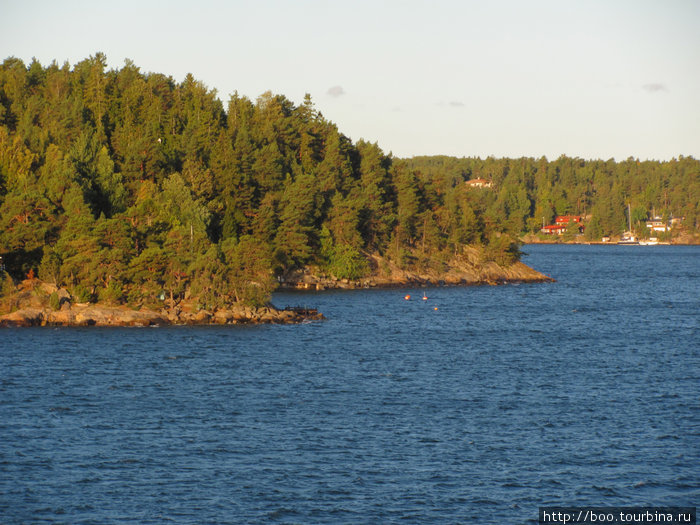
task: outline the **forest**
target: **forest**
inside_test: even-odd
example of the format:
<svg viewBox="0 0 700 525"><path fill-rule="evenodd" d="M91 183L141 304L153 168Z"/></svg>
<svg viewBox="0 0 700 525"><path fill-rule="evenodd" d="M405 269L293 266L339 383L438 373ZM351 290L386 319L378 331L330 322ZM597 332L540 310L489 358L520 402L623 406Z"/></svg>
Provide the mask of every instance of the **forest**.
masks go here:
<svg viewBox="0 0 700 525"><path fill-rule="evenodd" d="M629 228L627 212L629 206L633 229L642 237L649 234L644 223L655 215L667 220L673 217L682 218L683 229L690 233L697 233L700 219L700 161L681 155L676 159L664 162L656 161L640 161L631 157L618 163L613 160L587 160L562 156L553 161L541 158L496 159L492 158L417 157L404 161L409 169L415 171L420 179L447 187L459 184L466 180L482 178L493 184L489 190L481 190L481 214L491 220L503 221L504 228L515 235L536 234L544 224L551 224L558 215L580 215L586 218L585 238L594 241L606 235L618 235Z"/></svg>
<svg viewBox="0 0 700 525"><path fill-rule="evenodd" d="M0 254L5 270L2 288L29 275L68 288L77 299L138 306L190 297L209 307L234 302L263 305L286 271L311 265L338 279L356 279L371 272L367 255L377 253L403 268L447 259L467 245L482 245L485 257L505 261L518 259L518 238L559 214L575 213L590 216L585 235L615 234L625 229L627 203L631 203L633 220L640 222L652 212L684 217L686 228L697 229L700 195L700 162L687 156L669 162L593 161L562 157L557 160L431 157L395 158L373 143L351 140L316 109L309 95L298 106L283 96L266 92L253 101L234 92L224 106L216 92L188 74L181 83L161 73L145 73L128 59L122 68L108 70L106 56L98 53L72 66L5 59L0 68ZM464 183L475 176L492 180L492 188L475 190Z"/></svg>

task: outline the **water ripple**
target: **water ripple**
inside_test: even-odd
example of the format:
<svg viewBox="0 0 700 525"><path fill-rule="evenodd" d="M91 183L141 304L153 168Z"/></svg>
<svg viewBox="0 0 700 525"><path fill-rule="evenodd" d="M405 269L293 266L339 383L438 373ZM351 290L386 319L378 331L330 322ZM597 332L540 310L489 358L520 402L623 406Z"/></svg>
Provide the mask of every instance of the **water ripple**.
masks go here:
<svg viewBox="0 0 700 525"><path fill-rule="evenodd" d="M535 523L540 505L694 505L700 492L696 466L700 463L700 376L698 247L677 247L631 252L609 247L528 247L530 264L558 279L554 285L430 289L428 301L404 301L402 289L277 296L280 304L313 304L329 318L326 322L295 326L167 328L156 330L107 329L5 330L0 331L0 514L10 523L107 523ZM629 268L655 268L654 279Z"/></svg>

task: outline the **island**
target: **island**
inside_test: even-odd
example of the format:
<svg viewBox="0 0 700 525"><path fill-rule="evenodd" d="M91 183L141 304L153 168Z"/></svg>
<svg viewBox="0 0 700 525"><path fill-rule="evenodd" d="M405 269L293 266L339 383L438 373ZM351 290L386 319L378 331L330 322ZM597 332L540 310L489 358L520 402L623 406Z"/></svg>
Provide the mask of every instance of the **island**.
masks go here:
<svg viewBox="0 0 700 525"><path fill-rule="evenodd" d="M287 324L325 320L324 315L315 309L300 307L277 308L271 304L256 306L239 303L218 306L211 309L204 308L195 300L186 299L174 303L163 298L160 307L133 308L126 305L103 303L80 303L68 290L32 277L21 282L0 299L0 327L23 326L129 326ZM533 283L554 282L552 278L541 273L518 261L502 266L494 261L484 262L482 253L472 247L465 247L463 255L455 258L449 264L417 271L407 271L377 255L372 258L373 272L359 279L339 279L319 272L319 267L307 267L290 271L279 279L279 290L309 290L444 286L495 285L511 283Z"/></svg>
<svg viewBox="0 0 700 525"><path fill-rule="evenodd" d="M270 304L273 291L281 289L363 288L397 286L502 284L508 282L544 282L550 279L520 263L520 245L513 221L486 197L493 187L472 188L463 178L437 176L383 151L377 143L350 139L319 112L308 94L298 106L282 95L266 92L254 101L233 92L224 105L215 92L189 74L180 83L161 73L145 73L129 59L121 69L107 70L105 56L101 52L73 66L5 59L0 70L0 325L110 325L285 323L321 319L321 313L303 308L276 308Z"/></svg>

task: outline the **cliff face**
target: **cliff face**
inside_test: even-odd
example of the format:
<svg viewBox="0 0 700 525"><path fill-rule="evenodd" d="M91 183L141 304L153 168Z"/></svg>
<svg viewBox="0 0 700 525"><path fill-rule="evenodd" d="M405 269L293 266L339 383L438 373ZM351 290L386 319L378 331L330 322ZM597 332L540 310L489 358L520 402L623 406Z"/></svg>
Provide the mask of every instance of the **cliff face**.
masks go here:
<svg viewBox="0 0 700 525"><path fill-rule="evenodd" d="M399 268L398 266L376 254L370 257L371 274L358 280L338 279L324 273L318 268L310 267L286 274L280 284L281 289L313 289L395 287L433 285L491 285L528 282L534 283L553 282L553 279L519 262L508 265L501 265L493 261L483 261L483 252L468 246L461 255L455 257L448 262L428 261L420 267L408 270Z"/></svg>

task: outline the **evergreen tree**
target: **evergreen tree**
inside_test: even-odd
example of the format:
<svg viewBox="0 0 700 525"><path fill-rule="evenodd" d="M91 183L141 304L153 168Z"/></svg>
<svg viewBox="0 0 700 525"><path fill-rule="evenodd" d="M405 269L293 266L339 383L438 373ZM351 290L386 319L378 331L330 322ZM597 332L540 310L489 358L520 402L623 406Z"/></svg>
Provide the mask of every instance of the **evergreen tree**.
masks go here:
<svg viewBox="0 0 700 525"><path fill-rule="evenodd" d="M316 222L319 217L319 210L321 199L312 174L301 174L293 181L287 183L280 204L280 223L275 240L276 249L282 256L284 261L291 266L302 265L311 260L317 245Z"/></svg>
<svg viewBox="0 0 700 525"><path fill-rule="evenodd" d="M274 273L313 263L339 278L357 279L368 271L367 255L379 253L406 267L458 254L465 243L485 244L488 258L506 263L518 259L517 235L537 231L557 215L583 215L589 240L625 231L627 203L631 204L637 229L643 231L646 216L685 217L681 229L696 234L700 217L700 161L682 156L667 162L628 160L538 159L455 158L443 156L396 159L364 140L355 144L317 111L308 94L299 107L280 94L264 93L255 102L233 93L225 110L215 92L189 74L179 83L160 73L143 73L130 59L119 69L107 71L106 57L99 52L73 66L5 59L0 66L0 253L13 279L22 279L30 270L59 285L72 287L80 301L97 298L114 303L158 304L164 292L171 305L189 297L208 307L236 300L264 304L274 284ZM477 189L465 181L483 177L489 186Z"/></svg>

